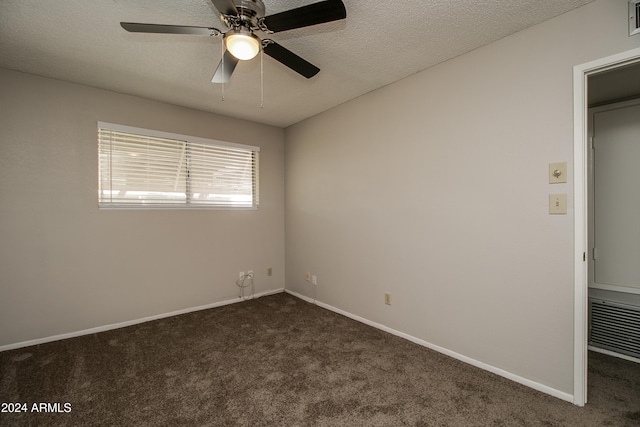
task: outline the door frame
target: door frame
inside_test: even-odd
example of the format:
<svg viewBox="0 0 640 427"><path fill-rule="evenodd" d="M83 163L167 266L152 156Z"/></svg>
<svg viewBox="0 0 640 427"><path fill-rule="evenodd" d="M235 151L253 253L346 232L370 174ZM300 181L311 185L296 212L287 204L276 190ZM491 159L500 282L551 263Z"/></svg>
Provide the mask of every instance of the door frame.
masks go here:
<svg viewBox="0 0 640 427"><path fill-rule="evenodd" d="M584 406L587 401L587 378L588 310L587 306L588 290L588 275L586 257L588 250L588 166L587 162L588 132L588 104L587 100L588 88L588 76L603 71L615 69L635 62L640 61L640 47L586 63L574 66L573 72L574 112L574 162L573 185L574 207L574 384L573 403L579 406Z"/></svg>

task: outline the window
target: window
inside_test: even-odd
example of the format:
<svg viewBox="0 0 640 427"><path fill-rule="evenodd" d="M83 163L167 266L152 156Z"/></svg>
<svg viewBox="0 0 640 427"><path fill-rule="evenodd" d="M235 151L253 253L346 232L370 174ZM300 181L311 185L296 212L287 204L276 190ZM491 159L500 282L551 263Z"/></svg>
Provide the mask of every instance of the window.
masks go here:
<svg viewBox="0 0 640 427"><path fill-rule="evenodd" d="M258 173L259 147L236 144L100 122L98 127L99 179L99 208L258 208Z"/></svg>

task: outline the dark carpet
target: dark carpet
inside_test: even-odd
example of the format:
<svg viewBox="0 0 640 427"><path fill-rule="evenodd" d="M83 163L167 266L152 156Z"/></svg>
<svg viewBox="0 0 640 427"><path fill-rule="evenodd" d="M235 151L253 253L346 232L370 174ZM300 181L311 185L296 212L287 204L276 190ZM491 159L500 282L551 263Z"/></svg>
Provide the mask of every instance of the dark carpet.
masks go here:
<svg viewBox="0 0 640 427"><path fill-rule="evenodd" d="M16 402L26 413L0 413L0 425L9 426L447 426L640 426L640 365L595 353L589 353L590 401L583 409L285 294L280 294L232 305L182 315L115 330L0 353L0 400L5 410L16 409Z"/></svg>

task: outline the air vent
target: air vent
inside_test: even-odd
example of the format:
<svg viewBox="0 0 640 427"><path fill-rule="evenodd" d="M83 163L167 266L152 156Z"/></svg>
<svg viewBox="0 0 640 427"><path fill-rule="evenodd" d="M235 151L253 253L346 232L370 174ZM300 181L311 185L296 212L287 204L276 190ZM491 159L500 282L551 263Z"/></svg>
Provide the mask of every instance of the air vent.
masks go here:
<svg viewBox="0 0 640 427"><path fill-rule="evenodd" d="M640 358L640 307L597 299L589 298L589 316L590 320L589 335L589 345L636 358Z"/></svg>
<svg viewBox="0 0 640 427"><path fill-rule="evenodd" d="M640 34L640 0L629 0L629 35Z"/></svg>

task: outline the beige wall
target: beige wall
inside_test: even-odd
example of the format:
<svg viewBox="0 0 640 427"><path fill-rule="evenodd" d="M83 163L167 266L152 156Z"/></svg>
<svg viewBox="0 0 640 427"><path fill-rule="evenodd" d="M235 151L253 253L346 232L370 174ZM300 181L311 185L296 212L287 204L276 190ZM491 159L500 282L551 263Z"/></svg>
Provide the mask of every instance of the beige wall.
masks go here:
<svg viewBox="0 0 640 427"><path fill-rule="evenodd" d="M239 271L255 270L256 293L284 287L284 131L280 129L115 93L0 69L0 346L53 336L237 298L239 290L235 284ZM201 210L195 211L111 211L97 209L97 156L96 121L102 121L260 146L260 209L256 211ZM267 267L273 267L273 277L266 276Z"/></svg>
<svg viewBox="0 0 640 427"><path fill-rule="evenodd" d="M286 288L312 297L312 286L304 280L307 270L318 276L317 300L561 393L573 395L573 200L571 183L548 185L548 163L566 161L572 174L573 144L573 66L640 46L640 36L627 37L627 0L600 0L366 95L286 129ZM569 215L548 215L548 193L568 193ZM383 292L392 293L392 306L385 306Z"/></svg>

